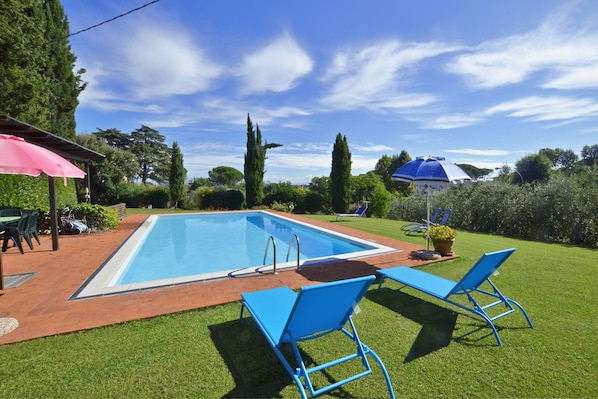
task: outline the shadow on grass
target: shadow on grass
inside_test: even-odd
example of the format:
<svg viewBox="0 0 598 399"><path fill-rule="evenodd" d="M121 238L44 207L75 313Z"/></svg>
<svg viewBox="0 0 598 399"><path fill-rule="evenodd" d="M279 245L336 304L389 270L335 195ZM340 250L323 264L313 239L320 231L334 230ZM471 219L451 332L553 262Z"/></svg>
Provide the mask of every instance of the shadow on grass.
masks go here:
<svg viewBox="0 0 598 399"><path fill-rule="evenodd" d="M329 263L309 265L308 263L304 264L297 272L305 278L311 281L329 282L371 275L375 275L378 269L378 268L366 262L360 261L338 259Z"/></svg>
<svg viewBox="0 0 598 399"><path fill-rule="evenodd" d="M241 323L237 320L209 326L211 338L227 366L236 384L235 388L222 398L248 398L265 397L272 398L281 397L280 392L290 384L295 384L259 330L254 326L252 321L246 320Z"/></svg>
<svg viewBox="0 0 598 399"><path fill-rule="evenodd" d="M448 346L452 338L453 333L455 329L458 313L401 292L387 288L382 288L379 290L370 290L366 295L367 298L421 325L421 329L404 361L406 363Z"/></svg>
<svg viewBox="0 0 598 399"><path fill-rule="evenodd" d="M236 320L209 326L211 338L227 366L235 382L236 387L222 398L278 398L282 397L281 391L291 385L299 397L298 388L273 350L255 323L251 318L244 318L242 323ZM293 367L295 366L292 350L289 346L283 348L283 353ZM314 365L314 360L307 353L300 349L301 355L307 365ZM334 391L335 396L344 397L351 397L341 386ZM334 382L334 378L322 371L329 384Z"/></svg>
<svg viewBox="0 0 598 399"><path fill-rule="evenodd" d="M495 346L496 342L492 331L484 321L467 313L457 312L449 308L440 306L415 296L410 295L398 290L383 287L378 290L371 290L366 294L367 298L423 326L406 358L405 363L433 352L449 345L451 340L460 344L476 346ZM457 316L465 317L468 322L457 323ZM503 328L495 325L499 333ZM461 335L453 337L456 332ZM488 336L493 339L487 341Z"/></svg>

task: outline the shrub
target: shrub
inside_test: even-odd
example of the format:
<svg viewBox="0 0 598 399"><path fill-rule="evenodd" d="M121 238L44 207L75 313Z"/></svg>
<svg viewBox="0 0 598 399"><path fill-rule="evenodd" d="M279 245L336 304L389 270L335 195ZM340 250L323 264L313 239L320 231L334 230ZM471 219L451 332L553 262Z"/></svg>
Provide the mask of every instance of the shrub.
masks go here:
<svg viewBox="0 0 598 399"><path fill-rule="evenodd" d="M456 236L456 230L448 226L444 225L430 225L429 238L433 241L444 241L454 239Z"/></svg>
<svg viewBox="0 0 598 399"><path fill-rule="evenodd" d="M113 229L119 224L118 212L116 209L112 209L104 206L85 203L79 203L72 206L74 214L77 219L81 219L85 218L88 227L98 230Z"/></svg>

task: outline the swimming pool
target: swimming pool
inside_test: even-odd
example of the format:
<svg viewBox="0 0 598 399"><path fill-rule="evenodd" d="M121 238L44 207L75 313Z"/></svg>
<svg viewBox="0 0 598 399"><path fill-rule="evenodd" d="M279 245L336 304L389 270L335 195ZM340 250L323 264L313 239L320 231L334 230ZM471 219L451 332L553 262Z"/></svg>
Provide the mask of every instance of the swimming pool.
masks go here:
<svg viewBox="0 0 598 399"><path fill-rule="evenodd" d="M172 285L218 278L239 276L273 271L274 255L276 251L276 270L297 268L297 249L300 248L299 258L301 267L339 259L347 259L397 251L397 249L345 235L263 211L240 211L166 215L151 215L72 297L79 298L119 293L128 291Z"/></svg>

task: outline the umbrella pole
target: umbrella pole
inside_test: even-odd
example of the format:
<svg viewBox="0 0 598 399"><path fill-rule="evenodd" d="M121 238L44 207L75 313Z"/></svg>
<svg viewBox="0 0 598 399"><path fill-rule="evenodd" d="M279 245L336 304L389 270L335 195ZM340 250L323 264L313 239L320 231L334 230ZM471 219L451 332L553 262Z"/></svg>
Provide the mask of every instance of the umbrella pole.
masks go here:
<svg viewBox="0 0 598 399"><path fill-rule="evenodd" d="M426 222L427 220L426 239L426 249L429 250L429 244L430 224L430 193L429 195L430 187L426 186L427 206L427 215Z"/></svg>
<svg viewBox="0 0 598 399"><path fill-rule="evenodd" d="M49 187L50 211L51 227L52 243L52 247L53 251L57 251L59 249L58 234L58 220L56 200L56 193L55 182L54 177L49 176L48 179Z"/></svg>

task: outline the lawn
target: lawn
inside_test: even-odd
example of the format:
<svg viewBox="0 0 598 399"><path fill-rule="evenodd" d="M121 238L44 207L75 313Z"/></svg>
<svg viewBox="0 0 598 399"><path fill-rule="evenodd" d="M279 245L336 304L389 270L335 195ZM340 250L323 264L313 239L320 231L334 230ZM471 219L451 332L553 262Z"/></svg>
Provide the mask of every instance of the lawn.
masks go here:
<svg viewBox="0 0 598 399"><path fill-rule="evenodd" d="M496 321L504 347L499 347L485 322L409 289L398 291L399 284L387 281L379 292L374 284L360 305L362 311L353 317L361 339L380 355L390 374L397 397L472 398L484 397L509 398L566 398L597 397L598 385L595 378L598 356L598 297L595 292L598 252L587 249L526 241L459 231L454 248L461 258L423 267L428 272L457 280L484 252L513 247L518 249L501 268L493 280L500 289L525 307L536 328L530 329L519 312ZM238 323L240 306L239 302L76 333L33 340L0 347L0 391L5 398L123 398L168 398L191 397L206 398L267 397L294 398L299 396L297 389L253 322ZM405 237L400 230L401 222L373 218L335 222L333 215L309 217L411 242L423 243L422 237ZM374 364L374 375L351 383L322 397L352 397L365 398L388 397L381 371ZM334 336L320 341L316 340L302 347L307 356L316 360L341 350ZM333 374L322 378L337 378Z"/></svg>

